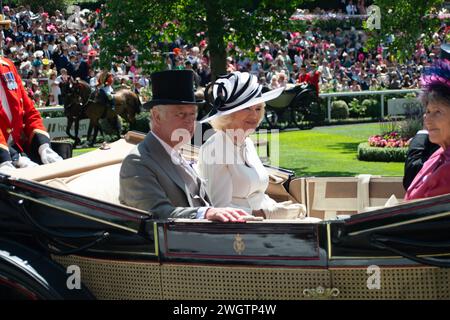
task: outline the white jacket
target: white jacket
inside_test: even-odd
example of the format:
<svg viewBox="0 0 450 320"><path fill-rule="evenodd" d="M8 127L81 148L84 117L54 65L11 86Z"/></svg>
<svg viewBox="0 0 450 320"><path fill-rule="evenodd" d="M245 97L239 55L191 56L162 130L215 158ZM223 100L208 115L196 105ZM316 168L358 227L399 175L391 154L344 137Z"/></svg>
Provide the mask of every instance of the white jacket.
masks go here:
<svg viewBox="0 0 450 320"><path fill-rule="evenodd" d="M267 172L258 156L256 149L251 139L247 138L241 147L237 146L233 143L232 138L222 131L218 131L213 135L200 148L198 168L199 174L206 182L207 191L212 203L216 207L231 207L240 208L251 214L253 210L265 209L274 205L276 202L265 194L269 181L268 173Z"/></svg>

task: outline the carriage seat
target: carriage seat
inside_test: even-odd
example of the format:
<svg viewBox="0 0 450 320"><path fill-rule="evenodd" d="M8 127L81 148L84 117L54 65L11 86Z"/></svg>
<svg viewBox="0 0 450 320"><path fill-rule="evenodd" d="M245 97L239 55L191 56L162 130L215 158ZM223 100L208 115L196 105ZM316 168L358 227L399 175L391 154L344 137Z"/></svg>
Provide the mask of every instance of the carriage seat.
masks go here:
<svg viewBox="0 0 450 320"><path fill-rule="evenodd" d="M119 199L120 179L119 175L120 171L121 163L110 165L85 172L66 178L58 178L43 182L50 186L68 191L85 196L115 204L120 204Z"/></svg>

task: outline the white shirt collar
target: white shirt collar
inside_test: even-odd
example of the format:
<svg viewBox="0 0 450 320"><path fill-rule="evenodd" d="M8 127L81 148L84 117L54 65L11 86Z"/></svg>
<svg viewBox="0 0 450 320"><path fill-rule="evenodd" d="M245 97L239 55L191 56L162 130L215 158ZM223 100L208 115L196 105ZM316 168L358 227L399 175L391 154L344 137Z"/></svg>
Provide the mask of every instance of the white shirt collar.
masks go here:
<svg viewBox="0 0 450 320"><path fill-rule="evenodd" d="M179 151L175 149L170 146L164 141L156 134L152 131L149 132L160 142L160 143L169 155L174 164L180 164L183 160Z"/></svg>

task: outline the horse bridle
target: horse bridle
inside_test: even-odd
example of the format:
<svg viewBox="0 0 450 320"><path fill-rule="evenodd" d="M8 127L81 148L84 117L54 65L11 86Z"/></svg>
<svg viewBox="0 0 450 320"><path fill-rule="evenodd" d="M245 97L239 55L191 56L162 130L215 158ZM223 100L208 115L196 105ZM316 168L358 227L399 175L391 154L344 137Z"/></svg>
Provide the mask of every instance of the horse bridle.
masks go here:
<svg viewBox="0 0 450 320"><path fill-rule="evenodd" d="M93 94L95 97L95 94L96 90L92 90L91 88L91 91L89 95L87 100L86 101L82 106L81 104L81 108L84 109L90 101L91 102L95 102L94 98L93 100Z"/></svg>
<svg viewBox="0 0 450 320"><path fill-rule="evenodd" d="M81 109L83 109L87 106L89 102L95 102L94 98L93 100L93 95L95 95L96 90L91 90L90 94L89 94L88 98L85 103L80 103L81 107ZM81 96L78 92L78 96L81 100L82 98ZM68 105L71 106L75 104L75 102L74 104L73 102ZM71 84L71 86L76 86L73 84ZM79 85L79 83L75 84L78 85ZM77 89L79 89L78 86Z"/></svg>

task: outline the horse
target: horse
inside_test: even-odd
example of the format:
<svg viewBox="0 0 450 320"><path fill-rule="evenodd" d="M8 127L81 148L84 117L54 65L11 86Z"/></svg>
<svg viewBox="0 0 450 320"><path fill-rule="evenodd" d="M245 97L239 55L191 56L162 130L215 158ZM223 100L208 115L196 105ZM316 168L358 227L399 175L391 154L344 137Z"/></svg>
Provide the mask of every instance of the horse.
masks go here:
<svg viewBox="0 0 450 320"><path fill-rule="evenodd" d="M116 130L117 135L120 139L120 127L117 115L120 116L132 125L136 120L136 114L139 114L141 110L141 103L137 94L130 90L126 89L120 89L114 94L115 104L115 110L113 111L110 106L103 103L97 98L98 90L92 90L88 83L79 79L71 80L63 84L61 89L64 100L64 108L67 119L67 125L66 132L68 136L74 140L74 146L82 142L78 137L79 121L86 118L90 119L89 127L87 136L87 140L90 146L94 146L100 127L99 119L106 119ZM69 132L75 123L75 136ZM93 135L92 139L89 143L89 140L93 129Z"/></svg>

